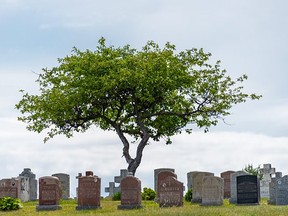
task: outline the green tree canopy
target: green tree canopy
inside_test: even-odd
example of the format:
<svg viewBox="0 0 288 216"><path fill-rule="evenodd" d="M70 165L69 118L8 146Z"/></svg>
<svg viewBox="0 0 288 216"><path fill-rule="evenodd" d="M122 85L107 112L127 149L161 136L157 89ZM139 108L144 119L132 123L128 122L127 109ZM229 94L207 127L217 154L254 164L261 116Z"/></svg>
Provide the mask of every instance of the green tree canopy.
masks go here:
<svg viewBox="0 0 288 216"><path fill-rule="evenodd" d="M219 120L230 114L229 110L235 104L242 103L249 99L260 99L258 95L242 93L242 82L247 79L246 74L234 80L226 74L226 70L221 70L219 61L214 65L209 64L210 53L206 53L201 49L193 49L177 52L175 46L167 42L163 48L151 40L139 51L127 45L122 47L107 46L104 38L100 38L95 51L81 51L74 47L71 55L58 59L59 65L50 69L44 69L37 80L40 87L40 93L34 96L23 91L23 97L15 107L21 111L22 115L19 120L27 123L27 130L39 132L48 131L44 142L58 134L64 134L69 138L76 132L84 132L93 125L105 130L112 130L117 133L123 144L123 154L128 164L128 171L134 174L141 161L143 151L149 140L159 141L162 137L170 144L170 137L183 131L191 132L191 128L186 125L191 124L206 131L211 125L217 125ZM138 143L136 158L131 158L127 135L133 136Z"/></svg>

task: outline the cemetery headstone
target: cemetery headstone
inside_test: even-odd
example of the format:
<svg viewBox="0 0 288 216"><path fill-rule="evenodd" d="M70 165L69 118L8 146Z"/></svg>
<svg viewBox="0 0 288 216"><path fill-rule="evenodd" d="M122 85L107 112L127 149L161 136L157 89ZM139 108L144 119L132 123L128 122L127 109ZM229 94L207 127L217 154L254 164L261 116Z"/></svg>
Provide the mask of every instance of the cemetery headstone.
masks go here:
<svg viewBox="0 0 288 216"><path fill-rule="evenodd" d="M288 175L286 175L281 178L277 178L276 180L275 189L275 204L278 205L288 205Z"/></svg>
<svg viewBox="0 0 288 216"><path fill-rule="evenodd" d="M114 182L109 182L109 187L105 187L105 192L110 194L108 195L111 197L113 197L117 192L121 192L121 189L120 184L123 178L124 179L128 174L128 170L126 169L121 169L120 172L120 176L115 176L114 178ZM119 186L116 186L116 184L119 184Z"/></svg>
<svg viewBox="0 0 288 216"><path fill-rule="evenodd" d="M60 182L58 178L56 177L51 176L47 176L39 178L39 205L35 206L37 211L46 210L58 210L62 209L62 208L59 202L60 202L61 194Z"/></svg>
<svg viewBox="0 0 288 216"><path fill-rule="evenodd" d="M192 184L192 202L197 203L202 203L202 192L203 178L207 176L214 176L214 174L210 172L205 172L193 171L195 172L191 172Z"/></svg>
<svg viewBox="0 0 288 216"><path fill-rule="evenodd" d="M243 175L241 176L237 176L237 181L236 179L237 185L237 204L257 204L259 203L260 195L260 189L259 180L257 176L253 175Z"/></svg>
<svg viewBox="0 0 288 216"><path fill-rule="evenodd" d="M231 196L231 174L235 173L235 171L224 171L226 172L222 172L220 175L222 179L223 177L224 181L224 198L230 198Z"/></svg>
<svg viewBox="0 0 288 216"><path fill-rule="evenodd" d="M271 182L269 184L269 198L268 203L271 204L276 204L276 183L277 179L282 178L282 172L276 172L275 175L275 177L272 177Z"/></svg>
<svg viewBox="0 0 288 216"><path fill-rule="evenodd" d="M32 201L33 201L37 200L37 195L38 183L36 179L36 175L32 172L30 168L24 168L24 170L19 175L19 177L22 177L29 178L29 200Z"/></svg>
<svg viewBox="0 0 288 216"><path fill-rule="evenodd" d="M61 198L65 200L69 199L70 197L70 176L68 174L62 173L56 173L56 174L51 175L56 177L60 180L61 186L62 196Z"/></svg>
<svg viewBox="0 0 288 216"><path fill-rule="evenodd" d="M215 205L220 206L218 205L223 205L224 195L224 179L219 177L211 176L205 176L204 178L203 176L202 191L202 205L209 206Z"/></svg>
<svg viewBox="0 0 288 216"><path fill-rule="evenodd" d="M238 176L247 175L249 174L243 171L238 171L236 172L231 174L231 195L230 200L229 198L230 203L236 204L237 202L237 183L236 181Z"/></svg>
<svg viewBox="0 0 288 216"><path fill-rule="evenodd" d="M157 183L156 198L156 202L160 201L159 200L159 196L160 198L159 194L160 192L159 193L159 189L161 186L161 181L162 181L168 177L171 176L171 177L175 177L175 179L177 179L177 175L174 172L170 171L164 170L160 172L158 172L157 179Z"/></svg>
<svg viewBox="0 0 288 216"><path fill-rule="evenodd" d="M118 209L135 209L142 208L141 201L141 181L137 178L133 176L127 176L121 180L121 205L118 206Z"/></svg>
<svg viewBox="0 0 288 216"><path fill-rule="evenodd" d="M158 182L158 174L163 171L169 171L175 173L175 169L171 168L157 168L159 169L154 169L154 189L157 194Z"/></svg>
<svg viewBox="0 0 288 216"><path fill-rule="evenodd" d="M159 188L158 186L159 206L162 207L170 207L175 206L180 207L178 206L183 206L183 188L184 186L182 182L178 181L175 177L171 176L167 176L166 178L159 178L160 172L158 176L158 180Z"/></svg>
<svg viewBox="0 0 288 216"><path fill-rule="evenodd" d="M78 205L76 208L76 210L97 209L101 208L100 206L100 202L101 178L94 176L92 171L86 171L86 176L84 176L78 177L78 194L77 201Z"/></svg>
<svg viewBox="0 0 288 216"><path fill-rule="evenodd" d="M0 198L3 197L8 196L13 198L17 198L20 199L21 197L21 182L20 180L15 178L10 178L12 179L1 179L0 182Z"/></svg>
<svg viewBox="0 0 288 216"><path fill-rule="evenodd" d="M21 193L20 198L22 202L25 202L30 201L30 178L21 176L17 177L17 178L21 183L20 182L21 188Z"/></svg>
<svg viewBox="0 0 288 216"><path fill-rule="evenodd" d="M265 164L264 163L263 168L260 169L260 171L263 175L263 177L260 181L260 194L261 198L269 198L269 184L271 181L272 175L274 175L276 171L275 168L271 168L271 164Z"/></svg>

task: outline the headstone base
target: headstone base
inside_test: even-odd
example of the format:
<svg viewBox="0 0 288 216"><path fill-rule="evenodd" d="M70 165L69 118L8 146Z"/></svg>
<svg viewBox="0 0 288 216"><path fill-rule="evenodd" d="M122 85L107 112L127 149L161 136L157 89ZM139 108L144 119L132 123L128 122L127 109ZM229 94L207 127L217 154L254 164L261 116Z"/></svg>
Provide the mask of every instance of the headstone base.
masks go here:
<svg viewBox="0 0 288 216"><path fill-rule="evenodd" d="M141 205L118 205L117 209L119 210L123 210L136 209L140 209L144 207Z"/></svg>
<svg viewBox="0 0 288 216"><path fill-rule="evenodd" d="M62 206L58 205L37 205L36 208L37 211L48 211L53 210L51 211L56 210L61 210L62 208Z"/></svg>
<svg viewBox="0 0 288 216"><path fill-rule="evenodd" d="M76 206L76 210L90 210L101 209L101 207L99 206Z"/></svg>

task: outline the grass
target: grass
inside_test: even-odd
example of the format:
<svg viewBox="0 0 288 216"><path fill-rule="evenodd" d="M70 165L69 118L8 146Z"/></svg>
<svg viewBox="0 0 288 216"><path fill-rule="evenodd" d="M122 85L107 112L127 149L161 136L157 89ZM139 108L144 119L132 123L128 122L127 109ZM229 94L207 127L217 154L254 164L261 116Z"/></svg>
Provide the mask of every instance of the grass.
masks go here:
<svg viewBox="0 0 288 216"><path fill-rule="evenodd" d="M96 210L92 210L76 211L75 208L77 204L74 200L63 201L61 202L62 210L52 211L41 211L37 212L36 209L37 202L30 202L24 203L24 207L22 209L15 211L0 212L0 215L11 216L9 215L32 216L36 215L39 216L43 215L48 216L62 216L89 215L122 216L126 215L137 216L149 216L149 215L153 216L157 215L162 216L171 216L184 215L195 216L193 215L202 216L248 216L284 216L288 215L288 206L276 206L267 204L267 200L263 199L259 205L251 206L241 206L230 204L228 200L225 200L223 206L201 206L197 204L192 204L188 202L185 202L183 207L161 208L155 203L151 201L143 201L142 204L144 207L143 209L133 210L117 210L117 207L120 203L120 201L116 201L104 200L101 201L101 209Z"/></svg>

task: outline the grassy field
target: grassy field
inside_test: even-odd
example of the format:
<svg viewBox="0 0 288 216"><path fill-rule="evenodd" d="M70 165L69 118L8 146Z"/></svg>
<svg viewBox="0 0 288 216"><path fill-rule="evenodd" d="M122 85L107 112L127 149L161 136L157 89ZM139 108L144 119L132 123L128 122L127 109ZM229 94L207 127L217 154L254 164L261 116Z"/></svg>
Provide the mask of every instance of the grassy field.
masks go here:
<svg viewBox="0 0 288 216"><path fill-rule="evenodd" d="M224 205L218 207L214 206L208 207L201 206L197 204L193 204L185 202L183 207L163 208L159 208L157 204L151 201L143 201L142 203L144 207L143 209L135 210L117 210L117 206L121 203L117 201L111 201L105 200L101 201L101 209L95 210L75 211L76 203L73 199L68 201L61 202L62 210L54 211L44 211L36 212L36 206L37 202L32 202L24 203L24 207L20 210L16 211L0 212L0 215L8 216L13 215L29 216L35 215L52 216L50 215L60 216L89 215L93 215L122 216L127 215L136 216L149 215L170 216L185 215L194 216L192 215L207 216L213 215L222 216L252 216L252 215L256 216L260 215L261 216L288 216L288 206L278 206L268 205L266 200L261 201L260 205L250 206L240 206L229 204L228 200L225 200Z"/></svg>

